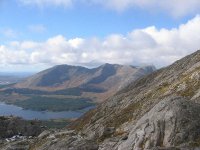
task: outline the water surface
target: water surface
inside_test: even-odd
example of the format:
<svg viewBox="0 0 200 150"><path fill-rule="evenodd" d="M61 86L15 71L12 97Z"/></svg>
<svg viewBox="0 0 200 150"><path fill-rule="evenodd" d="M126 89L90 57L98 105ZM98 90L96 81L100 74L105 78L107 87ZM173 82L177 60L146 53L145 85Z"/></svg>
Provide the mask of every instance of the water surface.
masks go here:
<svg viewBox="0 0 200 150"><path fill-rule="evenodd" d="M0 102L0 116L10 116L10 115L22 117L23 119L30 120L36 119L43 120L54 119L67 118L71 119L72 118L77 118L84 114L87 111L93 108L94 108L94 106L86 108L82 110L78 111L64 111L60 112L42 111L35 111L24 109L20 107L12 105L10 105Z"/></svg>

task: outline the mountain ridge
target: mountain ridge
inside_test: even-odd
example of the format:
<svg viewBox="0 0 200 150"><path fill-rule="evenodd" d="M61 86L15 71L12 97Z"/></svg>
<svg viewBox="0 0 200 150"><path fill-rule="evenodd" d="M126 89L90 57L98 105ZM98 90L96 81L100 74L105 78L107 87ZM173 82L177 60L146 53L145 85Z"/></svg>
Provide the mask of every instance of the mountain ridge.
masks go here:
<svg viewBox="0 0 200 150"><path fill-rule="evenodd" d="M38 73L15 85L12 87L19 89L27 89L47 91L52 91L50 92L69 89L75 89L80 90L84 93L82 95L85 97L96 97L97 101L103 101L116 92L126 86L131 82L141 77L154 71L156 67L152 66L137 67L131 66L127 66L115 64L108 64L108 63L95 68L87 68L79 66L63 65L59 65L48 69Z"/></svg>

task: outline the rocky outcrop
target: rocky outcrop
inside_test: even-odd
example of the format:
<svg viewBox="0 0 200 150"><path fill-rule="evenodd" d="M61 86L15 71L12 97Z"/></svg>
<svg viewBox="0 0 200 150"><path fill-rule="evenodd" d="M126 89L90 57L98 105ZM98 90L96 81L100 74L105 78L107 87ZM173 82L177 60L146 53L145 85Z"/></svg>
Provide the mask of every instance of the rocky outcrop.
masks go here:
<svg viewBox="0 0 200 150"><path fill-rule="evenodd" d="M6 117L0 116L0 139L10 138L16 135L25 136L38 136L42 131L43 130L40 125L40 122L36 121L26 121L20 118L16 117Z"/></svg>
<svg viewBox="0 0 200 150"><path fill-rule="evenodd" d="M95 141L89 140L74 132L75 131L61 130L49 130L43 132L36 138L19 140L12 142L6 142L0 143L0 149L3 150L18 150L16 149L25 150L98 150L99 146L98 145Z"/></svg>
<svg viewBox="0 0 200 150"><path fill-rule="evenodd" d="M156 147L160 147L167 148L174 147L178 148L185 147L194 146L194 144L198 144L198 148L200 148L199 138L200 136L200 105L189 101L182 98L166 98L153 107L151 110L140 119L137 122L131 129L127 140L119 145L118 150L130 150L151 149Z"/></svg>

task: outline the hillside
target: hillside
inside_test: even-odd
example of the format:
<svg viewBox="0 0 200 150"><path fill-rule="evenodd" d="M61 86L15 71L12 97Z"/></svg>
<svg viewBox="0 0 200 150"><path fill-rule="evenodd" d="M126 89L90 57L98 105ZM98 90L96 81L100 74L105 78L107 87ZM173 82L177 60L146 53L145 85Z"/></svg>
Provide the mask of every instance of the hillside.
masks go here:
<svg viewBox="0 0 200 150"><path fill-rule="evenodd" d="M148 150L152 149L159 150L164 150L183 149L192 150L200 148L200 93L200 50L167 67L159 70L143 78L139 79L120 91L96 108L92 110L76 121L67 129L57 132L46 132L45 136L40 136L33 141L28 141L30 147L35 150L58 150L62 149L83 150Z"/></svg>
<svg viewBox="0 0 200 150"><path fill-rule="evenodd" d="M112 150L117 148L111 144L116 145L120 149L132 149L160 147L180 146L186 144L186 146L194 145L199 146L200 130L199 132L200 122L199 116L200 106L199 104L200 100L200 81L199 83L200 75L200 51L198 51L182 59L167 67L157 71L135 82L119 92L114 96L94 110L88 113L77 121L73 126L74 129L78 130L92 138L102 141L106 139L112 138L112 136L118 135L122 138L127 133L126 141L109 142L106 144L110 145ZM112 127L113 131L106 133L105 131L110 129Z"/></svg>

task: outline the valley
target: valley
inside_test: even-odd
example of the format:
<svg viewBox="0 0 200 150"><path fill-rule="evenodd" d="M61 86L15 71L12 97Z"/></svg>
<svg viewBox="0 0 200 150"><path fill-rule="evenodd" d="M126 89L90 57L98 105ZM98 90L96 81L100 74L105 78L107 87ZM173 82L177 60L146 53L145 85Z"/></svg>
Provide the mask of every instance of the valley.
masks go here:
<svg viewBox="0 0 200 150"><path fill-rule="evenodd" d="M95 106L100 102L105 100L109 96L115 94L121 88L125 87L128 83L133 81L145 75L154 71L154 67L149 66L141 68L139 67L126 66L118 65L106 64L99 67L91 69L86 68L78 66L60 65L46 70L26 78L16 83L4 85L4 86L0 88L0 101L2 102L20 107L26 110L39 111L59 112L66 111L81 111ZM56 119L54 118L47 118L50 119Z"/></svg>
<svg viewBox="0 0 200 150"><path fill-rule="evenodd" d="M0 0L0 150L200 150L200 0L87 0Z"/></svg>
<svg viewBox="0 0 200 150"><path fill-rule="evenodd" d="M37 150L53 150L68 149L72 148L76 150L84 149L91 150L145 150L154 149L158 150L179 149L186 149L190 150L199 149L200 145L199 144L200 133L199 129L200 125L200 121L199 117L200 111L200 104L199 100L200 96L199 91L199 81L200 51L199 51L187 56L167 67L163 68L137 79L124 88L118 91L112 96L76 119L64 120L66 127L61 129L50 129L52 126L63 127L63 121L58 119L56 124L56 120L40 122L49 126L35 138L26 138L23 140L16 140L12 142L4 143L0 144L1 148L10 146L14 148L22 146L28 147L24 150L32 149ZM13 95L24 95L18 93Z"/></svg>
<svg viewBox="0 0 200 150"><path fill-rule="evenodd" d="M33 74L35 73L20 73L12 72L14 73L8 72L10 73L6 72L0 72L0 87L2 87L14 84L20 82L21 82L27 77Z"/></svg>

